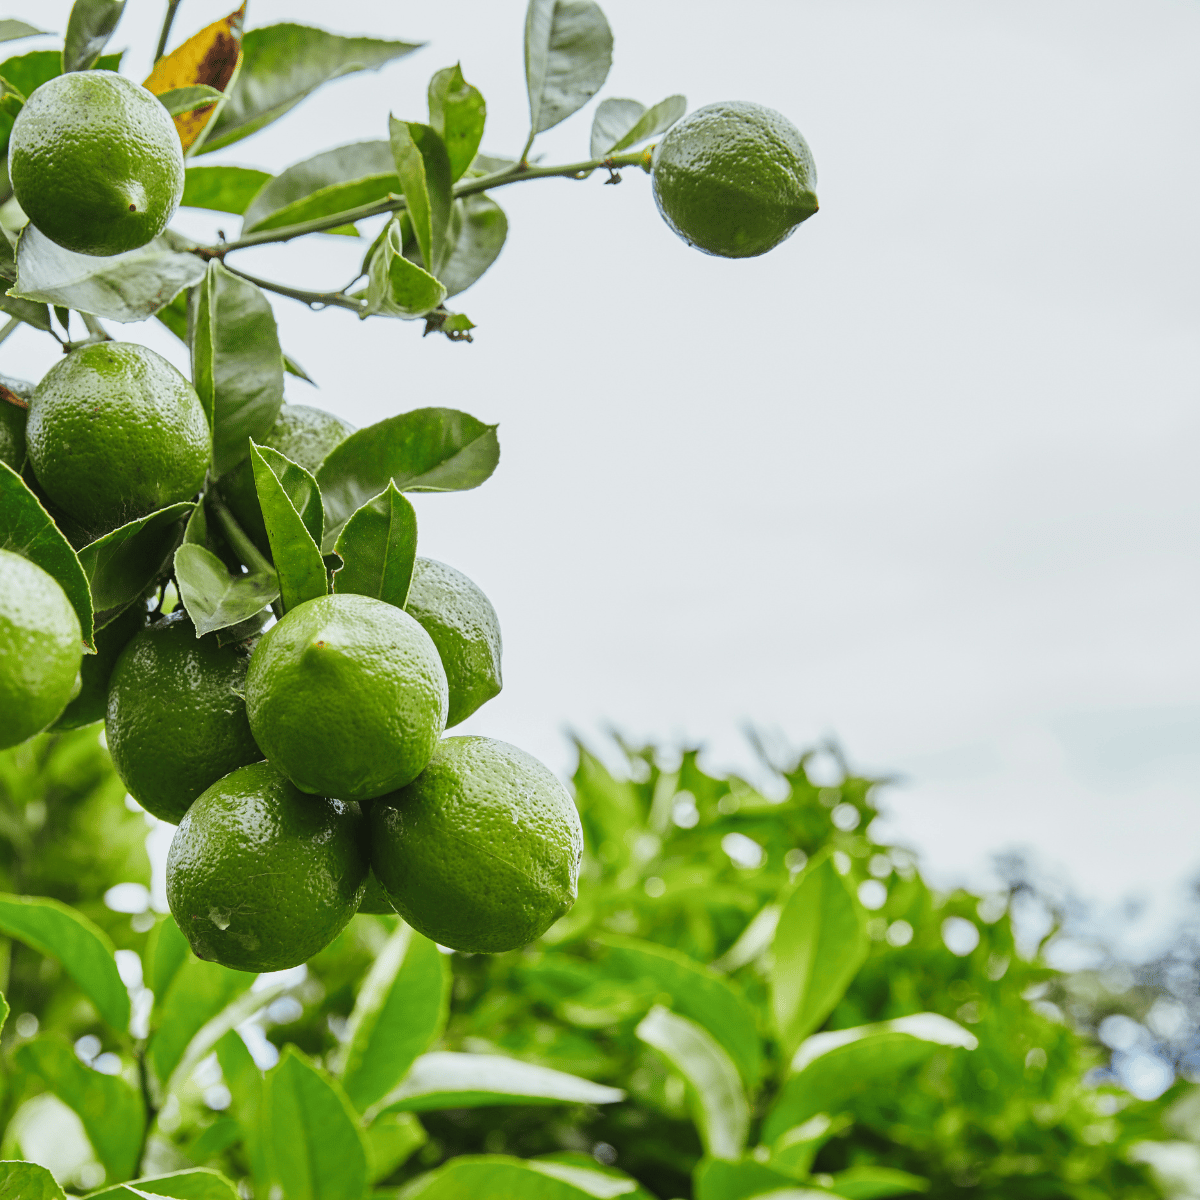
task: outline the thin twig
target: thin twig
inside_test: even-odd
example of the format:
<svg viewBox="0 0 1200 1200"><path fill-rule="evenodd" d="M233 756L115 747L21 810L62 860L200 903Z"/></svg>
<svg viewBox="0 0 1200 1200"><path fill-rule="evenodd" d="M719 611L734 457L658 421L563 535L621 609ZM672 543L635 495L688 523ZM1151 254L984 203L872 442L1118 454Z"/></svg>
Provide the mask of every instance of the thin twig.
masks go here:
<svg viewBox="0 0 1200 1200"><path fill-rule="evenodd" d="M226 269L231 273L261 288L301 302L314 309L334 306L348 309L361 315L364 307L363 302L352 298L340 292L320 292L295 288L259 278L227 265Z"/></svg>
<svg viewBox="0 0 1200 1200"><path fill-rule="evenodd" d="M18 317L10 317L9 319L0 330L0 345L9 337L10 337L23 322Z"/></svg>
<svg viewBox="0 0 1200 1200"><path fill-rule="evenodd" d="M169 0L155 55L155 63L164 56L169 35L178 9L183 0Z"/></svg>

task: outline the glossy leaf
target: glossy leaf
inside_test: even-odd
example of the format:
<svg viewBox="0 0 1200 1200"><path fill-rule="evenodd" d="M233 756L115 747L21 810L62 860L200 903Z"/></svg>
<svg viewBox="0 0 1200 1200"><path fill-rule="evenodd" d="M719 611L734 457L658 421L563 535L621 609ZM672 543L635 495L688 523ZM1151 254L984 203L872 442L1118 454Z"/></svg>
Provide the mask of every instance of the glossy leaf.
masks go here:
<svg viewBox="0 0 1200 1200"><path fill-rule="evenodd" d="M614 1200L618 1197L626 1197L630 1200L654 1200L656 1199L631 1176L615 1167L602 1164L590 1155L579 1151L558 1151L529 1161L529 1165L539 1172L570 1184L601 1200Z"/></svg>
<svg viewBox="0 0 1200 1200"><path fill-rule="evenodd" d="M613 42L611 30L599 6L591 0L530 0L526 16L525 39L525 70L533 134L540 133L556 125L582 107L602 87L611 66Z"/></svg>
<svg viewBox="0 0 1200 1200"><path fill-rule="evenodd" d="M832 1178L831 1187L836 1194L849 1200L882 1200L887 1197L920 1194L930 1190L930 1180L898 1169L872 1165L864 1165L835 1173Z"/></svg>
<svg viewBox="0 0 1200 1200"><path fill-rule="evenodd" d="M44 34L48 32L23 21L12 19L2 19L0 23L0 43Z"/></svg>
<svg viewBox="0 0 1200 1200"><path fill-rule="evenodd" d="M144 985L154 993L156 1003L161 1005L167 989L179 969L190 955L190 948L173 917L168 915L158 923L148 939L145 957Z"/></svg>
<svg viewBox="0 0 1200 1200"><path fill-rule="evenodd" d="M35 301L59 305L122 323L141 321L155 314L185 288L197 283L204 275L205 265L197 256L175 250L167 236L157 238L139 249L108 257L77 254L51 242L31 224L22 229L16 255L18 278L8 294Z"/></svg>
<svg viewBox="0 0 1200 1200"><path fill-rule="evenodd" d="M275 573L258 571L236 576L232 575L221 560L204 546L184 543L175 552L174 567L182 601L196 629L197 636L237 626L255 616L279 596L279 586Z"/></svg>
<svg viewBox="0 0 1200 1200"><path fill-rule="evenodd" d="M486 118L486 104L479 90L464 80L460 64L437 71L428 84L429 124L439 135L446 147L450 165L451 180L456 181L464 175L475 159L483 135Z"/></svg>
<svg viewBox="0 0 1200 1200"><path fill-rule="evenodd" d="M498 204L485 194L476 194L455 202L451 225L453 248L440 277L446 288L447 298L465 291L488 270L500 254L508 233L507 217Z"/></svg>
<svg viewBox="0 0 1200 1200"><path fill-rule="evenodd" d="M277 1064L265 1077L263 1115L266 1151L271 1173L289 1200L359 1200L367 1192L369 1177L367 1155L355 1114L341 1089L288 1046Z"/></svg>
<svg viewBox="0 0 1200 1200"><path fill-rule="evenodd" d="M75 0L69 15L62 54L62 69L64 73L87 70L95 65L112 35L125 7L125 0Z"/></svg>
<svg viewBox="0 0 1200 1200"><path fill-rule="evenodd" d="M375 70L421 47L417 44L366 38L343 37L315 28L288 23L249 30L244 37L242 67L229 96L205 142L202 153L214 150L242 139L285 114L319 86L342 75L363 70Z"/></svg>
<svg viewBox="0 0 1200 1200"><path fill-rule="evenodd" d="M403 256L399 220L393 219L387 226L369 259L366 271L368 282L364 315L378 315L412 319L422 316L439 306L446 296L445 286L421 267Z"/></svg>
<svg viewBox="0 0 1200 1200"><path fill-rule="evenodd" d="M417 1117L410 1113L398 1112L380 1115L362 1130L368 1155L371 1182L375 1183L387 1178L430 1139Z"/></svg>
<svg viewBox="0 0 1200 1200"><path fill-rule="evenodd" d="M216 1049L219 1064L233 1100L231 1108L237 1119L242 1137L242 1148L249 1167L256 1195L269 1195L271 1188L270 1173L266 1156L264 1124L262 1120L264 1085L263 1074L253 1059L241 1037L235 1032L229 1032L218 1043Z"/></svg>
<svg viewBox="0 0 1200 1200"><path fill-rule="evenodd" d="M407 1075L398 1086L384 1098L379 1107L394 1111L422 1111L518 1104L602 1104L617 1103L624 1099L624 1092L567 1073L501 1056L450 1052L433 1052L417 1058Z"/></svg>
<svg viewBox="0 0 1200 1200"><path fill-rule="evenodd" d="M359 990L346 1030L346 1047L340 1073L349 1100L360 1111L365 1111L397 1087L415 1061L442 1032L447 1018L450 981L448 964L435 945L402 922L380 952Z"/></svg>
<svg viewBox="0 0 1200 1200"><path fill-rule="evenodd" d="M79 560L87 576L96 612L100 614L112 609L126 607L163 573L179 543L185 520L196 506L191 502L182 502L162 509L115 529L79 550Z"/></svg>
<svg viewBox="0 0 1200 1200"><path fill-rule="evenodd" d="M338 536L335 549L345 565L333 575L333 590L337 593L351 593L371 596L401 608L406 604L416 555L417 531L416 513L390 480L386 491L366 503L351 516Z"/></svg>
<svg viewBox="0 0 1200 1200"><path fill-rule="evenodd" d="M392 116L389 120L391 149L400 186L407 203L407 215L412 225L424 265L431 275L437 277L450 249L448 234L453 199L450 161L446 147L438 133L429 125L398 120Z"/></svg>
<svg viewBox="0 0 1200 1200"><path fill-rule="evenodd" d="M40 502L21 477L6 464L0 461L0 549L9 550L29 559L53 577L64 590L79 620L85 645L93 650L93 604L86 574L74 550Z"/></svg>
<svg viewBox="0 0 1200 1200"><path fill-rule="evenodd" d="M4 996L0 993L0 1031L1 1033L6 1022L11 1010Z"/></svg>
<svg viewBox="0 0 1200 1200"><path fill-rule="evenodd" d="M265 185L244 212L243 233L298 223L339 213L384 199L391 193L398 193L400 186L389 143L381 139L341 146L289 167Z"/></svg>
<svg viewBox="0 0 1200 1200"><path fill-rule="evenodd" d="M734 1062L748 1088L756 1083L761 1071L761 1050L755 1012L737 987L680 952L648 942L602 934L597 941L609 950L600 965L605 972L630 980L651 980L660 991L670 996L672 1010L699 1023L719 1042Z"/></svg>
<svg viewBox="0 0 1200 1200"><path fill-rule="evenodd" d="M17 1048L15 1059L21 1067L40 1076L50 1090L79 1116L93 1148L110 1177L128 1178L136 1168L145 1120L145 1111L140 1093L120 1076L102 1074L82 1063L69 1042L57 1035L43 1035Z"/></svg>
<svg viewBox="0 0 1200 1200"><path fill-rule="evenodd" d="M66 1200L64 1193L49 1170L35 1163L20 1161L0 1161L0 1200ZM19 22L2 22L0 28L6 24L22 24Z"/></svg>
<svg viewBox="0 0 1200 1200"><path fill-rule="evenodd" d="M114 1200L140 1200L144 1197L167 1197L179 1200L238 1200L239 1193L233 1183L218 1172L207 1168L194 1168L161 1175L144 1177L89 1194L89 1200L100 1200L110 1197Z"/></svg>
<svg viewBox="0 0 1200 1200"><path fill-rule="evenodd" d="M243 167L223 166L189 166L185 173L185 184L181 205L242 215L259 191L274 177L268 172Z"/></svg>
<svg viewBox="0 0 1200 1200"><path fill-rule="evenodd" d="M316 474L324 498L327 524L326 542L364 502L386 490L389 480L401 491L444 491L467 490L479 486L492 474L500 458L495 426L485 424L458 410L426 407L390 418L351 434L328 455Z"/></svg>
<svg viewBox="0 0 1200 1200"><path fill-rule="evenodd" d="M196 86L206 86L221 94L227 93L238 72L242 59L243 26L246 6L242 4L238 9L201 30L157 62L144 84L147 89L161 97L173 91ZM173 116L185 154L197 153L210 132L219 107L215 102L185 111Z"/></svg>
<svg viewBox="0 0 1200 1200"><path fill-rule="evenodd" d="M419 1193L421 1200L498 1200L518 1197L522 1200L607 1200L611 1197L633 1193L636 1189L622 1185L619 1191L598 1182L599 1171L565 1177L559 1165L498 1155L464 1156L454 1158L439 1169L422 1178Z"/></svg>
<svg viewBox="0 0 1200 1200"><path fill-rule="evenodd" d="M776 1029L786 1055L792 1054L803 1039L823 1022L845 991L866 958L870 945L864 912L848 882L838 872L828 852L811 860L783 909L775 935L770 981L772 1010Z"/></svg>
<svg viewBox="0 0 1200 1200"><path fill-rule="evenodd" d="M598 106L594 119L591 134L590 157L598 158L630 148L663 132L682 118L686 111L686 98L681 95L674 95L646 110L637 101L618 99L607 99Z"/></svg>
<svg viewBox="0 0 1200 1200"><path fill-rule="evenodd" d="M172 117L191 112L199 108L211 106L223 98L223 93L209 86L197 84L173 89L158 96L163 106Z"/></svg>
<svg viewBox="0 0 1200 1200"><path fill-rule="evenodd" d="M279 585L281 603L285 613L305 601L328 594L326 569L318 542L313 538L313 527L320 533L320 494L311 475L276 451L252 443L251 455L255 484ZM315 497L318 519L305 518L301 510L311 512L311 497ZM296 473L303 473L298 484Z"/></svg>
<svg viewBox="0 0 1200 1200"><path fill-rule="evenodd" d="M687 1082L694 1119L706 1153L713 1158L735 1160L741 1157L749 1130L750 1110L735 1064L718 1042L700 1025L661 1006L655 1006L636 1028L638 1038L658 1051Z"/></svg>
<svg viewBox="0 0 1200 1200"><path fill-rule="evenodd" d="M830 1200L829 1191L798 1187L794 1178L773 1169L767 1165L748 1158L736 1162L712 1158L701 1160L694 1173L693 1200L743 1200L750 1197L770 1197L774 1200Z"/></svg>
<svg viewBox="0 0 1200 1200"><path fill-rule="evenodd" d="M226 270L217 260L211 260L197 293L191 339L193 384L209 416L213 435L213 474L219 478L248 456L248 439L264 439L278 417L284 394L282 357L274 314L261 289Z"/></svg>

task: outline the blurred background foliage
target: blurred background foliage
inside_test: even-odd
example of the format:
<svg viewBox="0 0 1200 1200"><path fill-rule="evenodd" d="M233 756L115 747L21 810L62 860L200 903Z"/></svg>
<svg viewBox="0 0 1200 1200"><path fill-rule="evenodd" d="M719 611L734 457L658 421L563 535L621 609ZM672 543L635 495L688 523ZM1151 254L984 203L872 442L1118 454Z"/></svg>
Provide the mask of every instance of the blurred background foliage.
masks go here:
<svg viewBox="0 0 1200 1200"><path fill-rule="evenodd" d="M625 1101L609 1105L469 1101L418 1113L385 1113L366 1129L375 1195L390 1195L457 1155L507 1155L589 1166L632 1184L615 1194L730 1200L801 1186L853 1198L909 1195L1089 1199L1197 1195L1200 1092L1189 1081L1195 983L1186 939L1161 962L1055 971L1044 954L1070 918L1014 867L1008 890L985 896L930 890L910 853L872 838L880 782L854 775L829 747L817 752L841 774L832 786L810 780L811 753L773 764L768 795L741 778L709 775L694 748L682 753L615 742L599 757L581 744L573 784L587 839L579 902L537 945L499 957L452 954L449 1018L433 1050L503 1055L626 1090ZM187 1010L172 1048L149 1041L167 1075L191 1035L249 988L273 987L273 999L223 1038L163 1105L146 1143L145 1173L215 1166L251 1195L261 1170L247 1122L262 1076L289 1043L320 1067L338 1071L357 995L399 918L362 914L306 968L258 981L190 958L163 907L147 844L163 847L170 832L126 799L96 727L39 739L0 755L0 870L5 890L57 898L76 907L109 933L134 1004L133 1040L116 1038L57 962L15 942L0 941L0 985L13 1011L0 1040L2 1157L40 1161L76 1190L99 1187L105 1176L75 1114L47 1091L20 1047L49 1033L68 1039L85 1068L137 1080L134 1060L154 1032L153 983ZM774 937L782 909L817 855L829 855L865 917L865 958L821 1028L833 1032L930 1012L954 1021L978 1041L976 1049L904 1039L907 1048L797 1076L771 1017ZM661 1007L707 1030L732 1060L750 1105L747 1152L720 1160L707 1146L697 1084L638 1033ZM1043 935L1024 947L1012 914L1033 896L1051 916ZM1157 1087L1121 1072L1140 1053L1167 1071Z"/></svg>

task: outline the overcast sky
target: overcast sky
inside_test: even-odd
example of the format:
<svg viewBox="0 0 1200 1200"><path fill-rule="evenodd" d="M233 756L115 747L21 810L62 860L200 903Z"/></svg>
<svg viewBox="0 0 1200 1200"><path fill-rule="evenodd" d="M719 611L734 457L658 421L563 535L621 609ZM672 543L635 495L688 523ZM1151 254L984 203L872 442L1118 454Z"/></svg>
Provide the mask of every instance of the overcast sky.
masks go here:
<svg viewBox="0 0 1200 1200"><path fill-rule="evenodd" d="M607 0L617 48L605 94L652 102L682 90L693 108L720 99L755 100L783 111L806 135L818 165L821 212L771 255L726 262L691 251L661 223L645 175L627 171L621 187L553 180L513 186L496 195L510 215L510 240L495 269L456 302L479 326L474 346L420 338L420 326L276 304L284 346L320 384L319 392L288 378L289 400L328 407L361 425L412 407L445 403L499 424L503 455L498 473L478 492L417 498L422 551L466 570L496 603L505 635L505 692L462 728L511 740L565 770L570 727L596 743L610 722L634 737L704 740L716 765L746 764L746 722L800 745L834 735L857 767L907 777L886 795L890 833L921 851L935 878L983 881L991 852L1025 844L1098 899L1140 892L1160 897L1200 866L1200 415L1197 411L1200 6L1192 0L746 0L740 5ZM249 25L291 20L430 44L387 69L339 81L258 136L204 159L277 169L340 143L385 136L387 113L424 120L427 77L457 60L490 104L485 151L514 155L526 135L521 0L460 0L456 5L250 0ZM304 287L340 286L355 269L363 244L328 236L239 256L243 268ZM130 0L116 39L135 78L146 74L162 4ZM0 350L0 370L34 378L54 360L49 338L24 329ZM593 104L537 142L548 163L585 156ZM65 27L66 0L20 0L7 11L52 29ZM183 0L175 41L224 13L229 1ZM179 345L152 323L123 330L185 364ZM185 211L178 227L211 236L210 217Z"/></svg>

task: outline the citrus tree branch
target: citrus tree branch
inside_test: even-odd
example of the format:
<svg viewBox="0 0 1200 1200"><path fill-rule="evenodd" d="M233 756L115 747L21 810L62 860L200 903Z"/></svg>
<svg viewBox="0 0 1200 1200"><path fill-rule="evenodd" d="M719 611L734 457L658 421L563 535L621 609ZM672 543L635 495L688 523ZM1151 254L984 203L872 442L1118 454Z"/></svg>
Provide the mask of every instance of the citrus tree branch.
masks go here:
<svg viewBox="0 0 1200 1200"><path fill-rule="evenodd" d="M294 288L259 278L227 265L226 269L231 273L263 289L304 303L311 308L318 309L332 306L345 308L360 314L363 309L363 301L356 300L342 292L323 292Z"/></svg>
<svg viewBox="0 0 1200 1200"><path fill-rule="evenodd" d="M178 9L182 0L168 0L167 8L155 55L155 63L164 56L169 35Z"/></svg>

